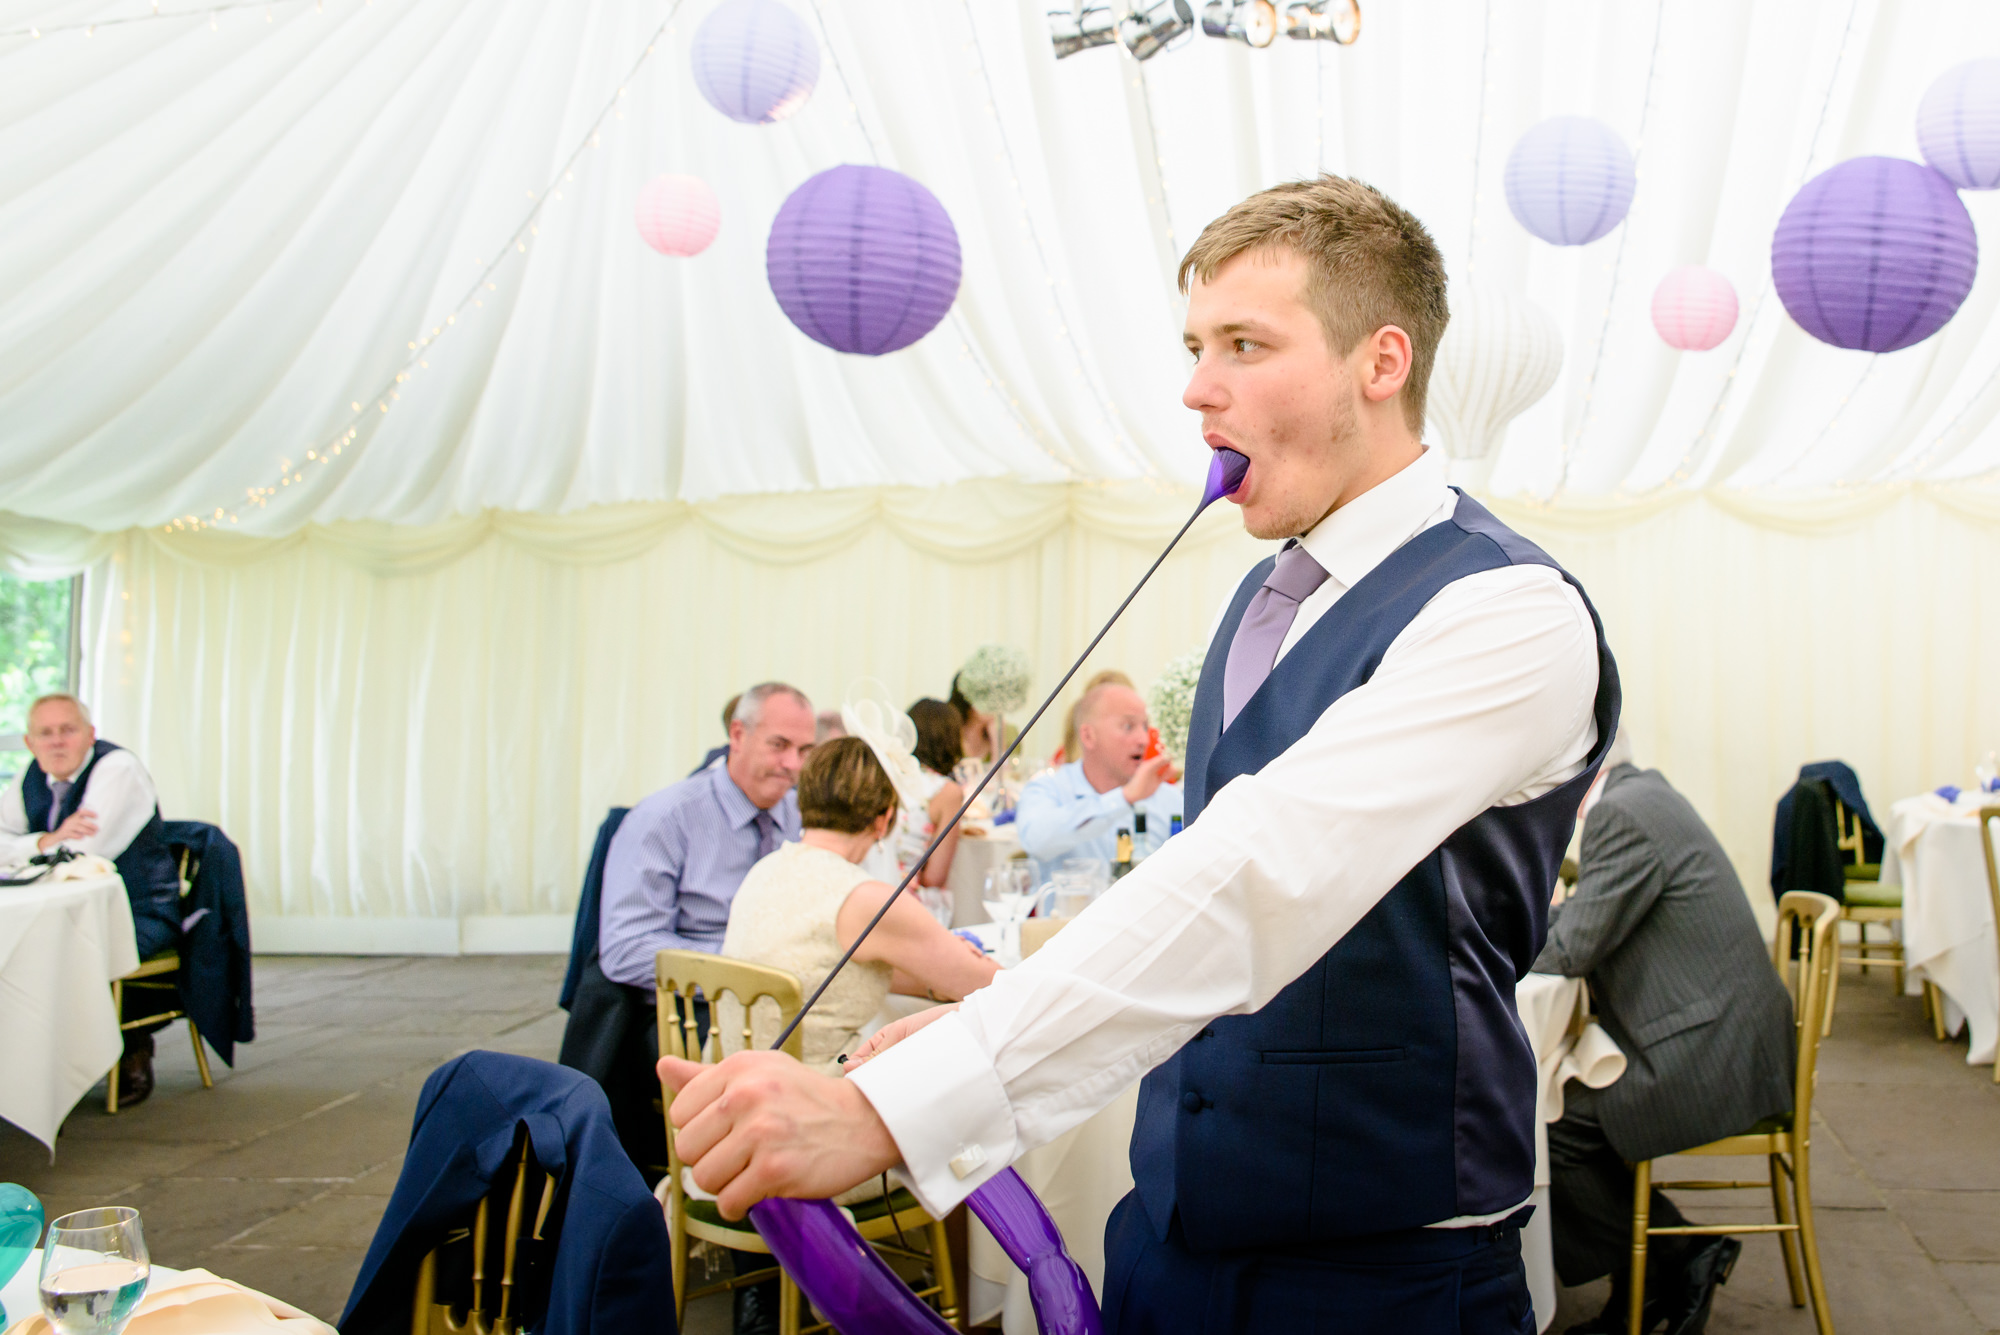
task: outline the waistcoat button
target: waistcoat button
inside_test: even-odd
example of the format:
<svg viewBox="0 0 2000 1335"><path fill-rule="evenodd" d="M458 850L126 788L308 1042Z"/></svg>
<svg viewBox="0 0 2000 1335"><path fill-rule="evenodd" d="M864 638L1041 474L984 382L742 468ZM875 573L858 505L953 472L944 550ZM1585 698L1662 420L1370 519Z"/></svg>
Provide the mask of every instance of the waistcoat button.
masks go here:
<svg viewBox="0 0 2000 1335"><path fill-rule="evenodd" d="M1199 1113L1205 1105L1204 1101L1196 1091L1188 1091L1183 1094L1181 1102L1184 1110L1190 1113Z"/></svg>

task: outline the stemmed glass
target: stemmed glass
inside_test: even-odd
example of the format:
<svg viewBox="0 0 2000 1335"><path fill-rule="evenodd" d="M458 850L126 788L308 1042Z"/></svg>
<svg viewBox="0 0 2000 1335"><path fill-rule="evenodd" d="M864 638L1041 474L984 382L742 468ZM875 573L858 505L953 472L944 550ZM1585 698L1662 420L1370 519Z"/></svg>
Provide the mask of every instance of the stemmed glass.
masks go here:
<svg viewBox="0 0 2000 1335"><path fill-rule="evenodd" d="M1975 774L1979 791L1984 795L1996 791L1996 783L2000 783L2000 756L1990 749L1975 768Z"/></svg>
<svg viewBox="0 0 2000 1335"><path fill-rule="evenodd" d="M147 1287L151 1267L137 1209L126 1207L100 1207L64 1215L50 1225L44 1245L39 1283L41 1308L58 1335L119 1335Z"/></svg>
<svg viewBox="0 0 2000 1335"><path fill-rule="evenodd" d="M1032 869L1024 863L1010 863L992 868L987 872L982 903L990 919L1001 926L1001 940L995 954L1003 965L1018 964L1020 957L1020 925L1028 916L1038 897L1034 890Z"/></svg>

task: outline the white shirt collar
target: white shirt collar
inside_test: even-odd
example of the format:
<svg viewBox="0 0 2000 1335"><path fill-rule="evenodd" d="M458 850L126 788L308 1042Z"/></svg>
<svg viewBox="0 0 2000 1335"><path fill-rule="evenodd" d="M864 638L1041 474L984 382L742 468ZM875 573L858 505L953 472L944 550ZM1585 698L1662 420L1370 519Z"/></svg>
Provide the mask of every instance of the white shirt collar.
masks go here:
<svg viewBox="0 0 2000 1335"><path fill-rule="evenodd" d="M1427 445L1421 455L1402 470L1330 513L1299 540L1302 546L1343 588L1350 588L1423 527L1435 515L1449 494L1441 451Z"/></svg>

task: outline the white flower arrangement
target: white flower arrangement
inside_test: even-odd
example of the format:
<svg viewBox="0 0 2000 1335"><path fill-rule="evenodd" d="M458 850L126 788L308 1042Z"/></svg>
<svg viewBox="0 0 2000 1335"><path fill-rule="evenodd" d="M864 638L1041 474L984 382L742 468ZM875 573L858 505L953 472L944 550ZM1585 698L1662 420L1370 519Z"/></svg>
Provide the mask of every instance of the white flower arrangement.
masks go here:
<svg viewBox="0 0 2000 1335"><path fill-rule="evenodd" d="M1004 714L1018 710L1028 703L1032 664L1024 651L1000 644L984 644L975 649L958 674L957 685L967 700L981 713Z"/></svg>
<svg viewBox="0 0 2000 1335"><path fill-rule="evenodd" d="M1194 699L1205 656L1203 650L1193 650L1167 662L1149 690L1147 701L1153 725L1159 730L1161 746L1178 760L1185 761Z"/></svg>

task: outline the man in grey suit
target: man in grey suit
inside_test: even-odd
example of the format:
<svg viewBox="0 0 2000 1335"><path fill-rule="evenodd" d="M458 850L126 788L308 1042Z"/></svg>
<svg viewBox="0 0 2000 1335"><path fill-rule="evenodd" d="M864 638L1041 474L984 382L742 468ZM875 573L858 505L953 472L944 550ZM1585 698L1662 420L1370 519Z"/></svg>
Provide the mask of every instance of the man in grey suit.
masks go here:
<svg viewBox="0 0 2000 1335"><path fill-rule="evenodd" d="M1622 729L1578 815L1584 827L1576 893L1551 913L1548 940L1533 970L1587 978L1597 1018L1629 1059L1625 1075L1600 1092L1573 1083L1565 1092L1565 1114L1548 1131L1553 1236L1557 1273L1570 1286L1613 1275L1612 1301L1596 1320L1570 1328L1572 1335L1625 1330L1634 1181L1629 1163L1664 1156L1739 1132L1792 1107L1795 1046L1791 1007L1733 866L1695 810L1658 771L1637 769ZM1705 1326L1715 1286L1725 1279L1741 1247L1732 1237L1656 1237L1650 1247L1647 1330L1665 1318L1668 1335L1697 1335ZM1656 1227L1686 1223L1671 1201L1655 1190L1651 1209Z"/></svg>

